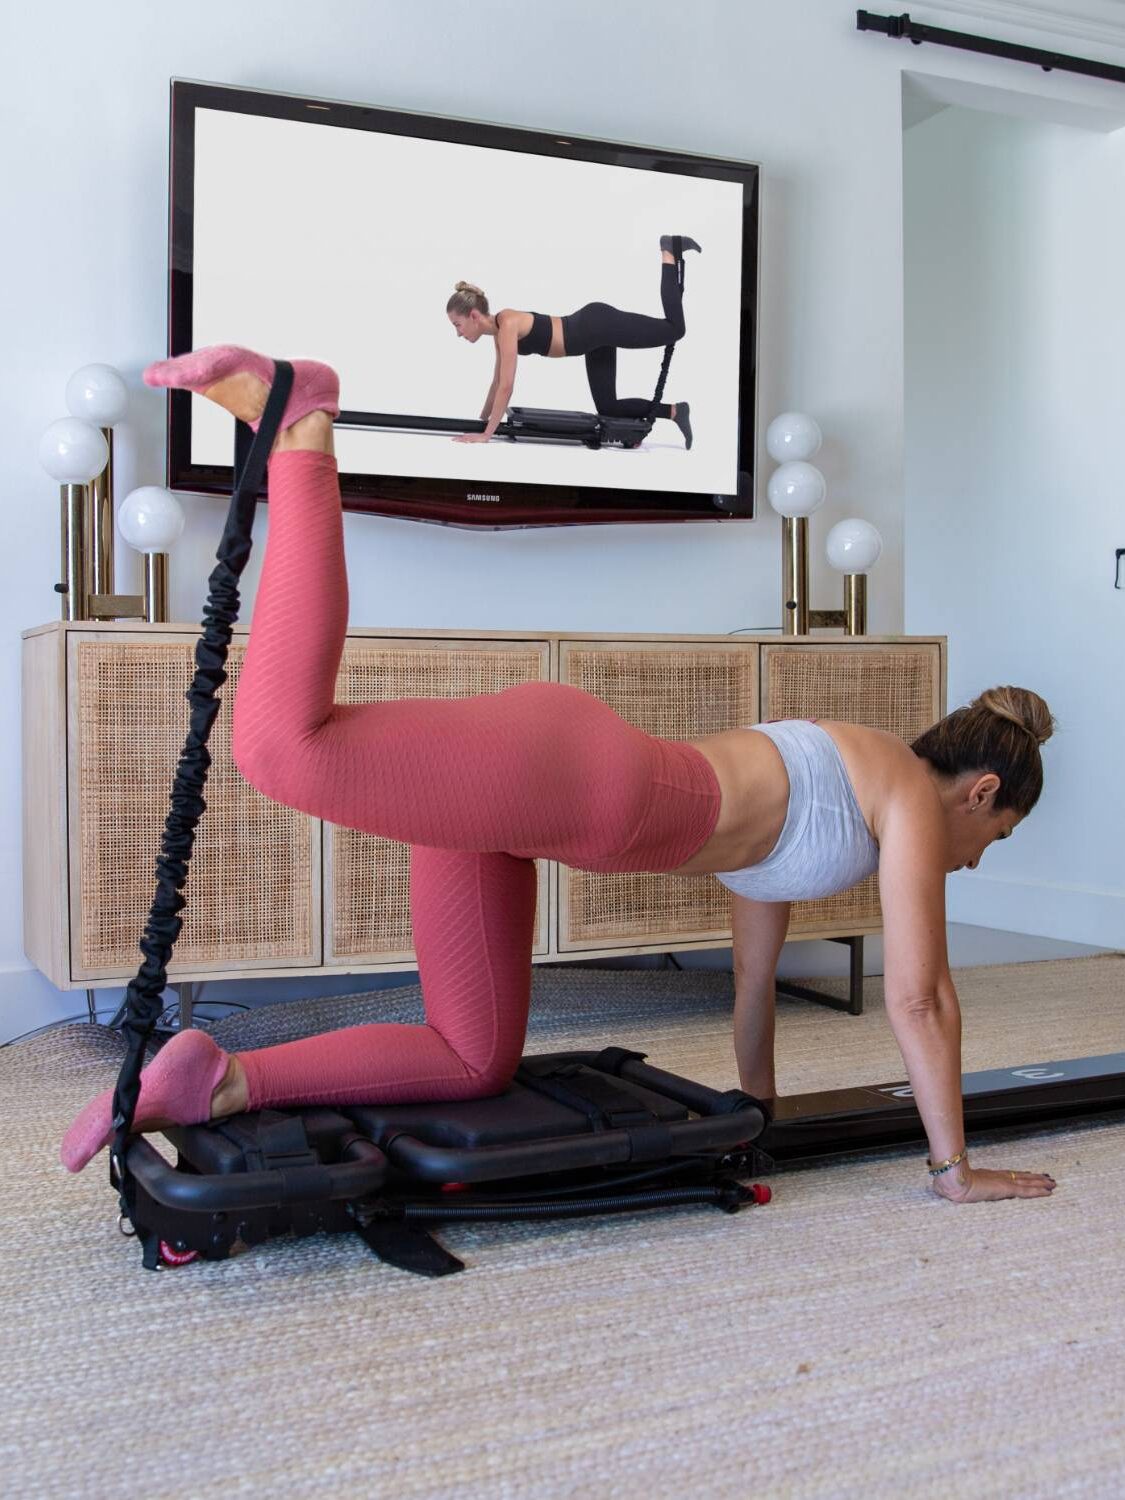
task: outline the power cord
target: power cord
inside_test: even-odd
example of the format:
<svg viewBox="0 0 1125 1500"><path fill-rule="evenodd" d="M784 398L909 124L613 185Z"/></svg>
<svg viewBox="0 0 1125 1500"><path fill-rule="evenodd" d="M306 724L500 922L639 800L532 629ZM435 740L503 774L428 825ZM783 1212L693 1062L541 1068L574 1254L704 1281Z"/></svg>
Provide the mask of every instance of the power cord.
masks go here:
<svg viewBox="0 0 1125 1500"><path fill-rule="evenodd" d="M124 1014L124 1001L106 1020L102 1020L102 1013L89 1010L49 1022L0 1043L0 1049L25 1041L60 1027L78 1022L90 1024L103 1024L109 1029L117 1029ZM166 1038L176 1033L179 1027L171 1023L178 1017L179 1003L174 1002L165 1007L157 1023L156 1032ZM209 999L198 1003L203 1006L245 1011L253 1008L242 1001ZM200 1017L205 1022L213 1018Z"/></svg>

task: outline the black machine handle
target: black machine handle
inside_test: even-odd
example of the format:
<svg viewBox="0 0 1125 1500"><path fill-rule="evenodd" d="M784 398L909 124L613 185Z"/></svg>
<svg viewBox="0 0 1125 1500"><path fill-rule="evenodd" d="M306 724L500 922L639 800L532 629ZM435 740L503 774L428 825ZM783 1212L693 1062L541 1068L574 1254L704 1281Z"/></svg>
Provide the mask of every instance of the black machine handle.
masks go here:
<svg viewBox="0 0 1125 1500"><path fill-rule="evenodd" d="M203 1174L174 1170L146 1139L139 1136L131 1138L123 1156L128 1170L153 1200L164 1207L202 1213L231 1212L286 1206L296 1202L352 1201L376 1192L383 1184L387 1167L386 1156L374 1143L357 1138L348 1151L353 1160L336 1164L265 1169L256 1171Z"/></svg>
<svg viewBox="0 0 1125 1500"><path fill-rule="evenodd" d="M247 451L243 427L236 432L235 470L236 482L210 583L202 630L195 652L196 669L187 696L191 709L188 734L175 772L160 853L156 865L157 890L139 944L145 959L127 989L122 1029L127 1049L117 1080L112 1107L111 1169L116 1167L123 1213L129 1214L129 1176L126 1147L140 1093L140 1078L145 1046L162 1011L169 962L182 926L183 895L198 822L206 807L202 794L212 759L206 745L221 705L217 692L227 678L225 666L239 606L238 581L250 556L254 513L269 454L279 430L293 380L292 365L279 360L258 431Z"/></svg>

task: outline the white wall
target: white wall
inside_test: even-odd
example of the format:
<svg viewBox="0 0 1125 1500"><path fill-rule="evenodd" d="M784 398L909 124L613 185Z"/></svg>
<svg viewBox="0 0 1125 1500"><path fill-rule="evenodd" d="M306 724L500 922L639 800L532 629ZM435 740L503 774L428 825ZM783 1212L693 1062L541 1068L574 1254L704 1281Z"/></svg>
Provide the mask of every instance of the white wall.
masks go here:
<svg viewBox="0 0 1125 1500"><path fill-rule="evenodd" d="M0 599L0 691L14 712L0 758L0 993L32 1023L61 998L28 970L21 943L19 751L15 728L20 630L57 615L58 494L34 459L40 430L62 411L65 378L80 363L105 360L126 372L137 392L118 444L118 493L162 477L162 401L139 385L139 369L165 349L167 84L171 75L336 97L748 158L765 169L760 369L762 417L797 406L821 421L830 500L814 524L817 539L841 516L863 513L884 532L885 556L872 580L871 629L902 629L902 339L901 72L906 66L933 76L1091 105L1119 106L1116 86L856 33L853 8L833 0L769 6L737 0L538 0L533 6L508 0L328 0L315 7L292 0L196 0L188 7L122 0L100 7L56 0L51 5L10 7L5 19L7 71L0 116L6 230L2 238L0 404L5 424L2 491L10 567ZM480 534L359 516L347 523L353 618L362 625L726 632L779 619L779 525L769 510L757 523ZM173 562L173 615L196 620L223 508L217 500L192 500L186 536ZM814 603L834 604L837 586L814 545ZM1001 19L988 30L1057 46L1059 39L1015 30ZM911 629L942 628L915 610ZM259 547L249 575L245 610L250 610ZM940 5L913 14L941 22ZM231 224L231 235L253 235L253 226ZM118 588L136 586L123 565Z"/></svg>
<svg viewBox="0 0 1125 1500"><path fill-rule="evenodd" d="M1125 544L1119 440L1125 406L1125 369L1121 353L1125 311L1125 132L1105 134L951 107L907 131L905 148L906 426L906 624L950 635L949 703L963 702L993 682L1018 682L1043 693L1059 721L1059 733L1045 751L1046 789L1039 807L1012 840L990 851L981 869L950 880L949 914L964 922L1121 947L1125 942L1125 794L1121 771L1125 724L1122 664L1125 647L1125 592L1113 590L1114 549Z"/></svg>

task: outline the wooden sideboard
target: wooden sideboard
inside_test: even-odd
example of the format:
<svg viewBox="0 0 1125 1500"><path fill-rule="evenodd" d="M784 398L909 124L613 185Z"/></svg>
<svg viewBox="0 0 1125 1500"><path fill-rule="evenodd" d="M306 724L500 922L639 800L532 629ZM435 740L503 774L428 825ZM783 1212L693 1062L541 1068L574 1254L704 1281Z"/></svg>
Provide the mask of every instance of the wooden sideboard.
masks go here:
<svg viewBox="0 0 1125 1500"><path fill-rule="evenodd" d="M153 873L173 771L185 734L197 626L58 621L23 634L24 929L27 957L60 989L120 986L134 974L140 959L137 943L154 891ZM595 693L635 725L660 736L686 739L771 718L816 716L864 723L912 738L945 712L946 642L936 637L642 636L356 629L349 631L336 691L339 702L488 693L528 680L563 680ZM184 927L169 976L174 982L413 969L408 903L409 847L320 822L262 798L238 773L230 757L230 701L247 639L236 631L224 703L211 738L213 761L189 879ZM730 940L730 897L714 878L588 873L540 861L536 961L559 961L720 947ZM793 906L790 939L867 934L881 926L875 877L847 893Z"/></svg>

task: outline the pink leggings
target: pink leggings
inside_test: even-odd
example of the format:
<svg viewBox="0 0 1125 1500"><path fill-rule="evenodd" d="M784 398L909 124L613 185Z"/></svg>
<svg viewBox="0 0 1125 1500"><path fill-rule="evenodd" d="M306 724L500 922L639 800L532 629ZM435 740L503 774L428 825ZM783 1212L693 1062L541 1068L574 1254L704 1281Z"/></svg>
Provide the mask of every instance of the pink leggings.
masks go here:
<svg viewBox="0 0 1125 1500"><path fill-rule="evenodd" d="M349 612L336 462L325 454L285 450L270 460L270 531L234 713L233 754L242 775L265 795L322 820L412 844L411 912L426 1024L369 1024L242 1054L252 1107L471 1098L499 1092L508 1084L522 1053L530 993L537 857L597 871L670 871L701 849L719 817L719 787L709 762L693 747L641 733L595 697L565 684L533 683L462 700L406 699L348 707L332 701Z"/></svg>

